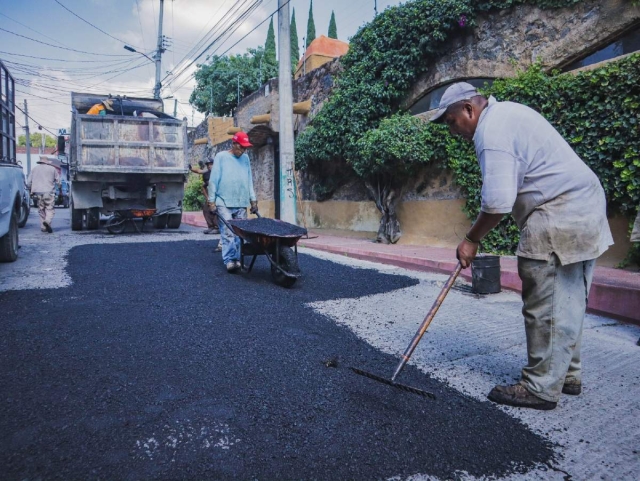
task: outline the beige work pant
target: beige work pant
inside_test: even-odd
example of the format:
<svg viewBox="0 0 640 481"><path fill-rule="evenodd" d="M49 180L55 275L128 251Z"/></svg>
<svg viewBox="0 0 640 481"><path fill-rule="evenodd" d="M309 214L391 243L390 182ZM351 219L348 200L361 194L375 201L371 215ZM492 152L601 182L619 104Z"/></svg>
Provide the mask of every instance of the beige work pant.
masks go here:
<svg viewBox="0 0 640 481"><path fill-rule="evenodd" d="M581 382L581 364L580 351L584 318L595 265L595 260L574 263L562 266L556 254L552 254L548 261L536 260L518 257L518 267L519 275L523 283L522 294L528 357L528 364L522 371L522 384L532 393L544 400L555 402L559 400L565 378Z"/></svg>
<svg viewBox="0 0 640 481"><path fill-rule="evenodd" d="M51 224L55 212L54 209L55 199L54 194L48 193L44 194L37 194L38 202L38 209L39 215L41 219L41 228L44 229L44 222Z"/></svg>

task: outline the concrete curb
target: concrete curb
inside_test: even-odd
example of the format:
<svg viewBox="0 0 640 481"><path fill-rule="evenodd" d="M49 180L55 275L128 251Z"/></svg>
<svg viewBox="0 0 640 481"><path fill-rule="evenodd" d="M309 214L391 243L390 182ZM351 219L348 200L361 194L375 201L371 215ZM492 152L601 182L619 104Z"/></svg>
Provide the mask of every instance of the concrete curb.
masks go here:
<svg viewBox="0 0 640 481"><path fill-rule="evenodd" d="M299 246L369 261L392 265L412 270L435 272L449 274L455 269L457 263L453 257L451 248L436 248L425 246L416 246L400 245L388 246L377 244L365 239L320 235L315 239L301 239ZM640 326L640 274L606 267L596 267L588 303L590 312L611 317L635 324ZM501 288L521 292L522 284L517 271L517 261L507 257L501 257ZM183 223L207 228L201 212L184 212ZM465 279L471 281L471 270L465 270L460 275Z"/></svg>

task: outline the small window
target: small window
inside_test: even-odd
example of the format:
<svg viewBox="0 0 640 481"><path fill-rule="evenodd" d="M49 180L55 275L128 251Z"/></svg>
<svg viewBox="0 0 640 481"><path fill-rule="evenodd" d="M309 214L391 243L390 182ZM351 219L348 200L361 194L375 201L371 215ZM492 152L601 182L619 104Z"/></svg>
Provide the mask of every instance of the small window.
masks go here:
<svg viewBox="0 0 640 481"><path fill-rule="evenodd" d="M636 27L635 29L629 32L617 40L578 61L573 62L562 69L565 72L581 68L607 60L613 59L617 57L635 52L640 51L640 28Z"/></svg>
<svg viewBox="0 0 640 481"><path fill-rule="evenodd" d="M418 115L438 108L442 96L448 87L455 82L464 81L478 88L489 86L493 83L494 79L488 78L477 78L473 79L459 79L440 86L425 95L412 106L409 110L412 115Z"/></svg>

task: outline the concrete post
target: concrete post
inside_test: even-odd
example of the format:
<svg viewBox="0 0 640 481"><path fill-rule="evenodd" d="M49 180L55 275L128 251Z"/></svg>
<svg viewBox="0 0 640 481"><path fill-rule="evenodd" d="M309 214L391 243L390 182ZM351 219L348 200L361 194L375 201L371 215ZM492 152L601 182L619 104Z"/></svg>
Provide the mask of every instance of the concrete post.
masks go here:
<svg viewBox="0 0 640 481"><path fill-rule="evenodd" d="M297 225L296 198L296 192L294 170L295 164L293 118L292 112L293 108L290 44L290 23L289 0L278 0L278 46L279 68L279 138L280 160L280 219L287 222Z"/></svg>
<svg viewBox="0 0 640 481"><path fill-rule="evenodd" d="M29 121L28 112L27 101L25 98L24 102L25 124L26 147L27 161L27 175L29 175L31 171L31 145L30 138Z"/></svg>
<svg viewBox="0 0 640 481"><path fill-rule="evenodd" d="M163 21L163 12L164 0L160 0L160 11L159 16L158 35L157 48L155 58L155 69L156 67L155 76L154 99L160 99L161 83L160 76L161 78L161 57L164 50L163 45L162 27Z"/></svg>

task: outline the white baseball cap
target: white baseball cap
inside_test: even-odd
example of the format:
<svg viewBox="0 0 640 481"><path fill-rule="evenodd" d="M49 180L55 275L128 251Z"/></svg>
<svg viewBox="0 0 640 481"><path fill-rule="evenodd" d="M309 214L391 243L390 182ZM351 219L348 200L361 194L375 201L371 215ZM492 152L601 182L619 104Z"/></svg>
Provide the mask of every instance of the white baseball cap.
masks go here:
<svg viewBox="0 0 640 481"><path fill-rule="evenodd" d="M436 114L429 120L437 122L445 113L449 106L464 100L468 100L476 96L481 95L474 86L466 82L457 82L448 87L442 96Z"/></svg>

